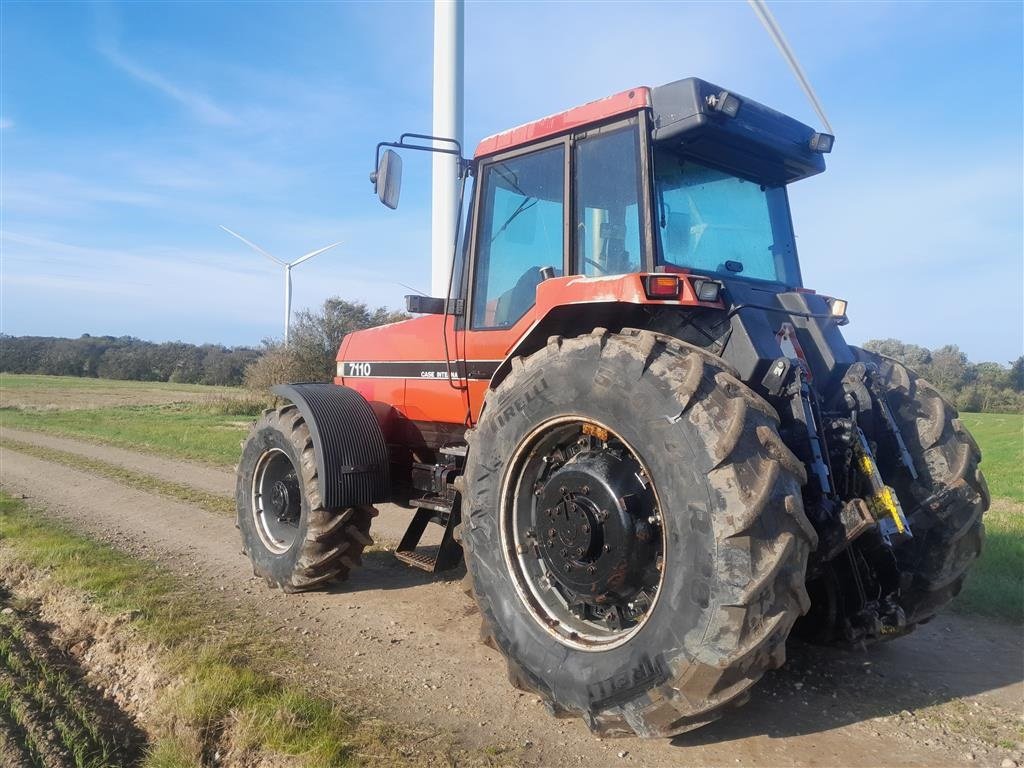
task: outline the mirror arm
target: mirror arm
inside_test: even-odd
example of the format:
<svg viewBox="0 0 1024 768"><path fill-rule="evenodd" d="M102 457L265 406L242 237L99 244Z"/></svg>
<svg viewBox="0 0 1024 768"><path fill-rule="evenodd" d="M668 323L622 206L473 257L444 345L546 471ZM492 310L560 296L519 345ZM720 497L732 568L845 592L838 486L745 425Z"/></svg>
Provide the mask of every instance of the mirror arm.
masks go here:
<svg viewBox="0 0 1024 768"><path fill-rule="evenodd" d="M472 162L463 157L461 143L456 139L413 133L403 133L397 142L381 142L377 144L375 153L374 174L379 166L381 150L385 147L423 151L454 155L458 158L460 175L465 174ZM433 142L441 142L453 145L450 147L436 147L419 143L410 143L407 139L420 139Z"/></svg>

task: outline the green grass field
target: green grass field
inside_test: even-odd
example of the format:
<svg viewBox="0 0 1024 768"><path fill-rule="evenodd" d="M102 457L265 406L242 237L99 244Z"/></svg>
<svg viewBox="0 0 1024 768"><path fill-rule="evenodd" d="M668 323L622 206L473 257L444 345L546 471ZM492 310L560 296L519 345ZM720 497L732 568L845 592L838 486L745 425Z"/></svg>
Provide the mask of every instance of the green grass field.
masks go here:
<svg viewBox="0 0 1024 768"><path fill-rule="evenodd" d="M0 428L28 429L115 445L152 453L228 467L236 464L240 441L263 405L224 400L215 404L203 403L179 403L167 405L147 405L92 409L38 411L29 409L7 408L0 409Z"/></svg>
<svg viewBox="0 0 1024 768"><path fill-rule="evenodd" d="M1020 623L1024 622L1024 509L1021 504L995 498L992 506L985 516L985 541L982 556L969 572L963 590L953 603L954 607L961 612L977 613Z"/></svg>
<svg viewBox="0 0 1024 768"><path fill-rule="evenodd" d="M215 387L197 384L132 381L80 377L0 373L0 391L11 392L26 390L48 391L58 394L69 391L96 391L114 388L122 390L163 390L171 392L214 394L229 395L239 390L229 387Z"/></svg>
<svg viewBox="0 0 1024 768"><path fill-rule="evenodd" d="M987 414L966 413L961 415L961 420L978 442L983 454L982 468L994 497L1007 498L1019 502L1024 502L1024 414Z"/></svg>

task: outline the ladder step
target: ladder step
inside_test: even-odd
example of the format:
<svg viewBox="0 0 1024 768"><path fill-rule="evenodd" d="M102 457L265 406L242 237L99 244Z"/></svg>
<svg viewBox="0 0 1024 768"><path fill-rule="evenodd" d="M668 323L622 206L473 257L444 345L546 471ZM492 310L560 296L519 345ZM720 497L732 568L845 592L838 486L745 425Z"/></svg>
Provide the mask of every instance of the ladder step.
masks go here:
<svg viewBox="0 0 1024 768"><path fill-rule="evenodd" d="M411 551L395 551L395 557L406 564L429 572L434 572L436 563L439 547L429 547L434 550L430 555L425 552Z"/></svg>
<svg viewBox="0 0 1024 768"><path fill-rule="evenodd" d="M396 558L409 565L430 572L442 571L457 566L462 556L461 546L453 539L453 530L459 519L459 511L444 503L441 512L425 505L420 505L395 551ZM437 546L427 546L418 552L418 545L427 526L430 522L439 523L444 527L441 544ZM421 499L420 502L434 502L434 499Z"/></svg>

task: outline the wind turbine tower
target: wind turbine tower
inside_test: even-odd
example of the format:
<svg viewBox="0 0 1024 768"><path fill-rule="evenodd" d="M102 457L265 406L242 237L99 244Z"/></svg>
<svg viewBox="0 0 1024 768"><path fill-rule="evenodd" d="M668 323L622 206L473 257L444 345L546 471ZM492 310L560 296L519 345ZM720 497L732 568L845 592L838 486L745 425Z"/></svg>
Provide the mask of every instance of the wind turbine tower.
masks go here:
<svg viewBox="0 0 1024 768"><path fill-rule="evenodd" d="M286 262L277 258L239 234L222 225L219 227L229 234L240 240L258 253L284 268L285 286L284 329L284 343L288 346L290 325L292 285L291 270L300 264L341 244L337 242L305 254L291 262Z"/></svg>

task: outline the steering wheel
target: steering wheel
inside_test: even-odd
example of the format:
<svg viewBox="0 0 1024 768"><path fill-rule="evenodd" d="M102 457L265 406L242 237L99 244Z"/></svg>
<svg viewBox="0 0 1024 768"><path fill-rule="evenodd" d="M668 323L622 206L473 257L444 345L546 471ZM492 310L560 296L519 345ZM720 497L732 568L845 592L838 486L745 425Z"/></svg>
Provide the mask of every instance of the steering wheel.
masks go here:
<svg viewBox="0 0 1024 768"><path fill-rule="evenodd" d="M590 258L584 257L585 262L591 265L601 273L601 275L606 275L610 274L607 269L594 260Z"/></svg>

